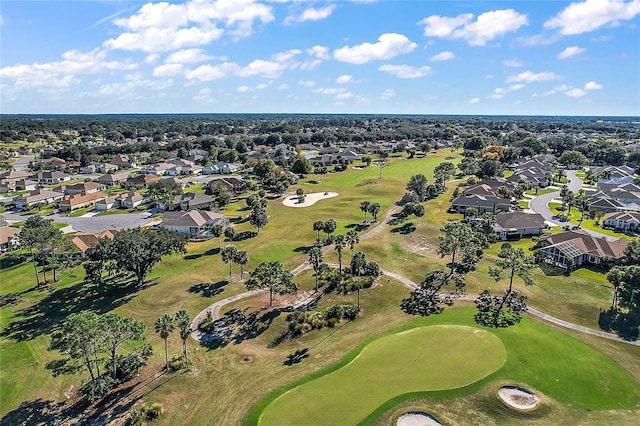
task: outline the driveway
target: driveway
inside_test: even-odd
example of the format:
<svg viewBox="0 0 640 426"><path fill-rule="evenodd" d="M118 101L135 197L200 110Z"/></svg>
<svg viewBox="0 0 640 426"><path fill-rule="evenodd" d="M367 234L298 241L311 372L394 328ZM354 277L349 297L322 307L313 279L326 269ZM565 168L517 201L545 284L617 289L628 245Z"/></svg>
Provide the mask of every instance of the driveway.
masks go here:
<svg viewBox="0 0 640 426"><path fill-rule="evenodd" d="M23 171L34 158L34 155L26 155L24 156L18 157L14 163L12 165L13 170L18 171Z"/></svg>

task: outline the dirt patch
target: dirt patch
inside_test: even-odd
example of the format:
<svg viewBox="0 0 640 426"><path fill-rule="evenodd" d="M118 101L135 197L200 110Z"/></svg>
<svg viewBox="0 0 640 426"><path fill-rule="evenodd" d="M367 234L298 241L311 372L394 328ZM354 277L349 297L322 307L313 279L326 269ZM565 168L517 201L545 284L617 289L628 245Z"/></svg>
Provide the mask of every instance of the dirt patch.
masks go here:
<svg viewBox="0 0 640 426"><path fill-rule="evenodd" d="M249 363L253 362L253 357L246 355L248 356L243 356L240 361L242 363Z"/></svg>
<svg viewBox="0 0 640 426"><path fill-rule="evenodd" d="M283 205L290 207L307 207L312 205L321 200L329 198L337 197L339 194L336 192L321 192L315 193L305 194L305 198L303 203L298 203L298 196L294 195L292 196L288 196L282 201Z"/></svg>
<svg viewBox="0 0 640 426"><path fill-rule="evenodd" d="M417 254L424 257L438 259L441 257L437 253L434 246L430 246L429 242L425 236L419 236L410 235L408 236L404 236L401 240L402 248L406 251Z"/></svg>
<svg viewBox="0 0 640 426"><path fill-rule="evenodd" d="M441 426L442 424L434 417L427 413L421 412L410 412L404 414L399 417L396 423L397 426Z"/></svg>
<svg viewBox="0 0 640 426"><path fill-rule="evenodd" d="M518 410L530 410L536 407L539 401L537 396L527 390L513 386L506 386L499 389L498 394L502 401L509 406Z"/></svg>

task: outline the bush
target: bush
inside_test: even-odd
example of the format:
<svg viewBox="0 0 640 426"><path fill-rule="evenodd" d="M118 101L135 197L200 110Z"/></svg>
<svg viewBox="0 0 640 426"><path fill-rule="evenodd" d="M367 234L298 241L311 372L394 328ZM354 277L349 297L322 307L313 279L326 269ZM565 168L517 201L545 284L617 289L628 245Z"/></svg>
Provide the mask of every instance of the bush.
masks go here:
<svg viewBox="0 0 640 426"><path fill-rule="evenodd" d="M148 421L156 421L162 413L163 411L163 407L162 405L158 403L153 403L155 404L146 404L142 409L145 415L145 420Z"/></svg>
<svg viewBox="0 0 640 426"><path fill-rule="evenodd" d="M130 412L128 417L124 424L127 426L141 426L145 420L146 416L144 411L140 409L135 409Z"/></svg>
<svg viewBox="0 0 640 426"><path fill-rule="evenodd" d="M185 367L186 367L184 360L181 356L173 356L169 361L168 365L169 369L170 372L174 372L180 370Z"/></svg>
<svg viewBox="0 0 640 426"><path fill-rule="evenodd" d="M206 333L211 333L215 331L216 330L216 326L210 315L208 315L199 323L198 328L202 331Z"/></svg>

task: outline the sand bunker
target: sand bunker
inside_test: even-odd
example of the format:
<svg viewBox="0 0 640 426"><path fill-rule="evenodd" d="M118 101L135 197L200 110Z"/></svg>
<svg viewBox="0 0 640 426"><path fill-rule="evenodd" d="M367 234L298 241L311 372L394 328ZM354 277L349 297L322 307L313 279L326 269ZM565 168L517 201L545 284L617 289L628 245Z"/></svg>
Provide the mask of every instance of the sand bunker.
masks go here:
<svg viewBox="0 0 640 426"><path fill-rule="evenodd" d="M422 412L410 412L404 414L398 418L396 425L399 426L441 426L442 424L432 416L426 413Z"/></svg>
<svg viewBox="0 0 640 426"><path fill-rule="evenodd" d="M510 386L506 386L499 389L498 394L502 401L514 408L520 410L529 410L535 408L538 403L538 398L530 392L521 388Z"/></svg>
<svg viewBox="0 0 640 426"><path fill-rule="evenodd" d="M302 204L298 202L298 196L295 195L286 197L283 201L283 205L290 207L306 207L310 206L323 199L335 197L339 195L337 192L323 192L319 193L315 193L305 194L305 200Z"/></svg>

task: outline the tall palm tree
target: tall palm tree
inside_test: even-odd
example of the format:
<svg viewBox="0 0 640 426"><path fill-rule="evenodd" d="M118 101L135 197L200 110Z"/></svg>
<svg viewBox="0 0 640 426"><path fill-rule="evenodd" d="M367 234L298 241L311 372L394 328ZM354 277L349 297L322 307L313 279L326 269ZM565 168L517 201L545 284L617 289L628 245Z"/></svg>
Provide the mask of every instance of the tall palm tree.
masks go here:
<svg viewBox="0 0 640 426"><path fill-rule="evenodd" d="M232 273L232 265L235 261L237 254L238 251L236 247L232 245L230 245L222 249L221 254L222 259L224 263L229 263L229 277L231 277Z"/></svg>
<svg viewBox="0 0 640 426"><path fill-rule="evenodd" d="M346 245L345 238L344 234L340 234L336 235L335 240L334 247L338 254L339 266L339 271L341 277L342 275L342 252Z"/></svg>
<svg viewBox="0 0 640 426"><path fill-rule="evenodd" d="M236 255L235 256L234 262L240 265L241 277L241 281L243 278L243 273L244 265L246 265L247 264L249 259L248 255L246 251L237 251Z"/></svg>
<svg viewBox="0 0 640 426"><path fill-rule="evenodd" d="M359 236L356 230L350 230L346 235L345 241L347 245L349 245L350 249L350 253L352 257L353 255L354 248L357 243L359 243Z"/></svg>
<svg viewBox="0 0 640 426"><path fill-rule="evenodd" d="M367 214L369 210L370 206L370 202L368 201L362 201L360 205L360 209L364 214L364 223L368 222L367 221Z"/></svg>
<svg viewBox="0 0 640 426"><path fill-rule="evenodd" d="M379 203L377 202L373 202L369 207L369 213L371 213L372 217L374 222L377 222L377 218L380 211L381 211L381 207Z"/></svg>
<svg viewBox="0 0 640 426"><path fill-rule="evenodd" d="M316 243L319 244L320 240L320 232L324 230L324 222L320 220L318 220L313 223L313 230L317 232L317 236Z"/></svg>
<svg viewBox="0 0 640 426"><path fill-rule="evenodd" d="M155 326L155 330L160 336L164 340L165 348L165 367L168 371L168 344L167 340L171 332L174 330L175 326L172 317L166 314L164 314L156 321Z"/></svg>
<svg viewBox="0 0 640 426"><path fill-rule="evenodd" d="M187 341L189 336L191 332L191 319L190 315L186 309L181 309L176 313L174 318L175 324L178 327L180 336L182 342L183 356L186 364L188 364L187 347Z"/></svg>
<svg viewBox="0 0 640 426"><path fill-rule="evenodd" d="M309 262L313 269L315 273L315 291L318 292L318 277L323 260L323 254L320 248L316 246L312 248L309 252Z"/></svg>

